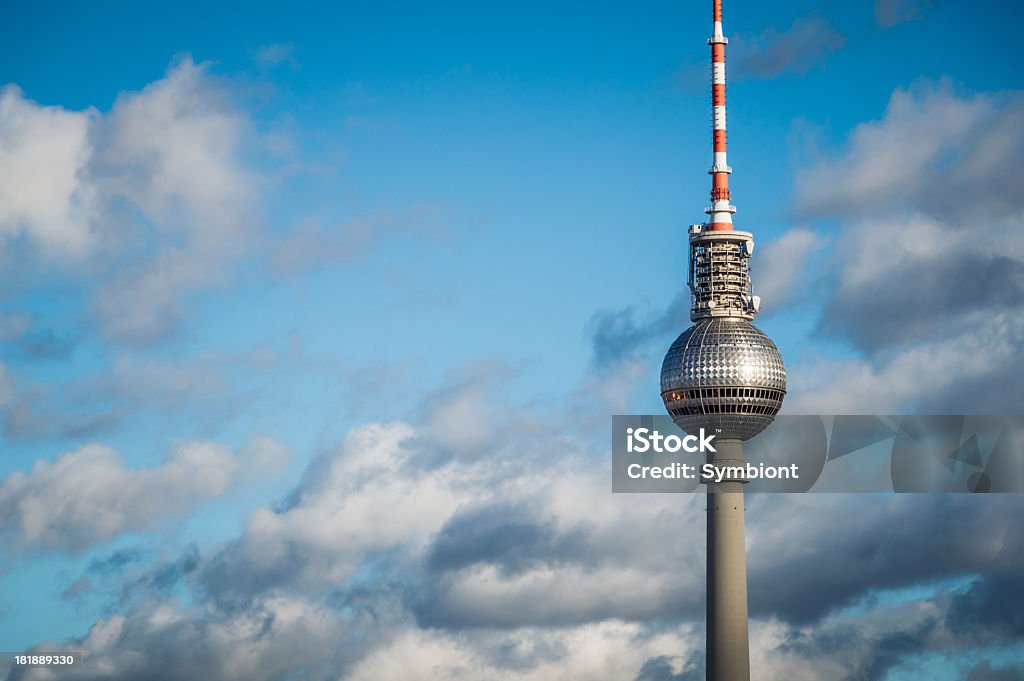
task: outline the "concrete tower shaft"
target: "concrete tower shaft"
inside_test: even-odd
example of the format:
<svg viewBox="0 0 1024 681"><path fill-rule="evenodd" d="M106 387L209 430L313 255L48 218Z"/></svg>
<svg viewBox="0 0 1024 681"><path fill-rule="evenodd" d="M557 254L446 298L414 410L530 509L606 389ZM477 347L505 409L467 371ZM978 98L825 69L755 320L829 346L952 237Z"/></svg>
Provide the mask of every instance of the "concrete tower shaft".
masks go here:
<svg viewBox="0 0 1024 681"><path fill-rule="evenodd" d="M747 480L732 478L717 484L708 483L707 505L706 610L706 681L750 681L747 583L745 554L744 500L743 485ZM718 469L744 465L742 443L738 441L722 441L717 443L717 453L708 455L707 461Z"/></svg>

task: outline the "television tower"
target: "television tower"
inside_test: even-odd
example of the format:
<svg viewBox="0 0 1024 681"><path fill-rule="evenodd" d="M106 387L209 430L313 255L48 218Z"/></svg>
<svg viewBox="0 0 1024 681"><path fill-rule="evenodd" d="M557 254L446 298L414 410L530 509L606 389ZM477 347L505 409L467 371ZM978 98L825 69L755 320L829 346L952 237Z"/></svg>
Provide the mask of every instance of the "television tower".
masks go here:
<svg viewBox="0 0 1024 681"><path fill-rule="evenodd" d="M706 209L708 223L690 226L688 283L692 296L690 319L695 323L677 338L665 355L661 375L661 394L667 411L681 430L695 434L701 427L715 434L716 452L707 454L707 461L717 468L743 466L743 442L759 434L775 419L786 393L786 374L780 352L766 334L751 324L761 299L753 294L748 264L754 249L753 234L733 229L734 207L731 202L726 146L725 46L728 42L723 33L721 0L714 0L714 27L711 39L713 148L711 203ZM725 477L720 484L707 483L707 583L706 678L710 681L750 681L748 617L744 536L743 477Z"/></svg>

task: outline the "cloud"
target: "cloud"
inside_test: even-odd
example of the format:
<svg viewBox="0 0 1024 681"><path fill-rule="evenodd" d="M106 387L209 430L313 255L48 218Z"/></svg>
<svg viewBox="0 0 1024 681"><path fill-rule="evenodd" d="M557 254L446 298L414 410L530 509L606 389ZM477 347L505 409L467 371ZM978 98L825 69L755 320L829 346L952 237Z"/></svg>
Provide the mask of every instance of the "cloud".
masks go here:
<svg viewBox="0 0 1024 681"><path fill-rule="evenodd" d="M876 410L913 408L950 412L1000 411L1024 397L1018 388L1024 367L1016 351L1024 332L1020 322L1024 292L1024 192L1012 179L1024 173L1024 98L1017 93L958 95L948 82L924 82L894 92L882 119L857 126L843 149L832 158L824 158L797 178L797 208L802 218L839 220L842 229L826 262L832 273L819 287L823 297L819 334L847 342L864 355L859 359L820 363L810 362L789 372L803 405L816 404L815 412L848 409L872 399Z"/></svg>
<svg viewBox="0 0 1024 681"><path fill-rule="evenodd" d="M294 67L299 64L295 56L296 46L292 43L275 43L273 44L263 45L252 51L252 59L259 66L266 68L278 66L286 63Z"/></svg>
<svg viewBox="0 0 1024 681"><path fill-rule="evenodd" d="M304 673L309 679L430 678L689 678L701 671L705 502L700 495L610 495L602 454L583 451L559 428L510 405L499 391L477 393L491 415L473 456L439 439L425 409L419 423L371 423L353 429L341 445L310 466L298 487L282 503L255 510L241 536L200 555L192 548L147 566L132 549L95 559L85 578L123 581L121 592L105 581L90 593L136 593L82 637L59 645L88 654L90 663L68 678L189 678L201 663L209 666L203 678L263 680ZM1019 624L1006 594L1024 575L1024 545L1014 527L1020 504L1015 497L809 495L748 499L748 554L753 659L766 679L874 679L933 650L968 658L979 646L1010 645ZM458 404L477 389L473 378L489 372L478 367L436 392L436 399Z"/></svg>
<svg viewBox="0 0 1024 681"><path fill-rule="evenodd" d="M971 671L966 681L1024 681L1024 666L1013 666L995 667L989 662L981 662Z"/></svg>
<svg viewBox="0 0 1024 681"><path fill-rule="evenodd" d="M82 420L78 414L57 414L52 405L48 401L46 387L37 383L24 381L12 372L6 364L0 362L0 430L7 439L19 440L51 433L56 430L75 430L87 424L88 419Z"/></svg>
<svg viewBox="0 0 1024 681"><path fill-rule="evenodd" d="M158 415L165 427L181 424L204 431L223 426L246 410L252 411L254 400L266 388L263 382L251 383L248 379L257 374L264 381L270 380L287 352L258 346L233 354L203 352L187 358L160 359L135 351L123 351L114 356L102 375L77 376L65 382L29 380L0 361L0 434L11 440L40 440L58 438L76 441L89 440L132 418L137 420L145 414Z"/></svg>
<svg viewBox="0 0 1024 681"><path fill-rule="evenodd" d="M748 562L751 614L772 617L803 627L870 597L873 593L975 573L1018 574L1017 563L1024 558L1024 544L1004 517L1021 503L1011 497L982 499L970 496L906 495L865 497L860 495L800 495L783 499L755 499L747 505L753 513L748 532ZM978 533L978 528L991 524L991 532ZM995 626L994 618L985 618L985 624ZM786 542L786 537L799 537L799 541ZM787 520L792 517L803 517L800 521Z"/></svg>
<svg viewBox="0 0 1024 681"><path fill-rule="evenodd" d="M90 561L87 568L88 574L96 576L104 576L118 573L128 566L139 562L148 556L146 552L138 548L126 548L117 550L103 558L96 558Z"/></svg>
<svg viewBox="0 0 1024 681"><path fill-rule="evenodd" d="M981 633L984 642L1001 639L1012 642L1024 639L1024 575L995 572L978 579L964 592L956 595L953 599L949 610L947 626L956 633L966 635Z"/></svg>
<svg viewBox="0 0 1024 681"><path fill-rule="evenodd" d="M586 500L608 488L602 471L582 469L578 445L560 430L506 405L496 414L474 380L458 381L438 392L425 412L421 429L400 423L371 425L353 430L340 448L310 468L302 483L281 507L260 509L251 516L246 532L207 560L197 576L202 589L221 604L243 603L260 594L292 590L308 594L360 583L364 575L374 575L373 598L389 593L408 602L409 612L425 623L462 629L574 623L615 616L635 617L694 602L693 582L667 576L664 559L637 560L644 546L664 543L658 536L636 538L631 521L650 522L676 504L670 498L645 506L640 518L625 512L629 499L615 498L597 518ZM437 426L435 415L476 401L490 417L473 422L470 433L456 436ZM685 560L687 546L674 545L671 561ZM702 526L692 520L694 533Z"/></svg>
<svg viewBox="0 0 1024 681"><path fill-rule="evenodd" d="M485 506L472 512L460 510L448 520L434 539L427 555L427 566L435 572L454 571L475 564L495 564L508 574L521 574L540 562L557 564L559 555L574 561L584 552L589 536L581 528L565 533L559 533L551 520L544 521L531 519L528 508L510 507L496 504Z"/></svg>
<svg viewBox="0 0 1024 681"><path fill-rule="evenodd" d="M802 74L819 65L827 54L841 48L846 42L846 37L824 18L815 16L797 18L787 30L780 32L772 27L753 37L737 36L733 46L735 69L738 77L771 78L786 73Z"/></svg>
<svg viewBox="0 0 1024 681"><path fill-rule="evenodd" d="M413 435L403 424L381 424L351 432L337 456L324 464L293 497L294 501L282 512L264 507L253 514L244 535L224 548L203 567L202 579L208 591L221 600L247 599L252 595L284 585L317 587L350 578L366 553L414 541L424 541L431 529L440 525L461 499L439 474L409 477L400 474L411 452L400 445Z"/></svg>
<svg viewBox="0 0 1024 681"><path fill-rule="evenodd" d="M634 677L645 661L667 650L694 651L700 642L691 630L652 632L640 625L609 621L570 629L531 628L512 635L481 632L463 636L416 628L387 609L372 614L356 611L344 612L295 596L262 599L244 610L182 609L167 601L150 602L133 617L113 616L94 625L88 634L72 643L90 663L60 671L62 677L70 680L147 678L156 681L181 681L200 677L214 681L266 681L289 678L399 681L486 678L498 681L547 681L559 678L622 679ZM22 668L8 677L12 681L49 679L49 671Z"/></svg>
<svg viewBox="0 0 1024 681"><path fill-rule="evenodd" d="M436 228L437 206L424 204L347 219L309 215L270 229L264 219L282 179L307 163L296 157L294 141L257 125L242 107L231 82L213 75L210 67L183 56L159 79L134 92L121 92L108 112L43 106L26 98L15 85L0 90L0 257L10 288L43 276L82 290L91 317L107 337L143 346L168 337L180 329L190 303L199 292L230 286L240 264L250 260L279 274L291 275L354 258L388 235ZM43 329L23 343L28 353L62 357L71 350L62 337ZM257 52L257 59L278 63L291 59L290 45L270 45ZM0 336L10 337L26 322L14 316L0 320Z"/></svg>
<svg viewBox="0 0 1024 681"><path fill-rule="evenodd" d="M335 225L323 220L309 219L283 237L275 246L269 257L271 267L279 273L291 275L349 260L368 251L386 237L429 231L438 231L437 219L441 211L437 205L421 204L399 212L382 211L375 214L358 216Z"/></svg>
<svg viewBox="0 0 1024 681"><path fill-rule="evenodd" d="M676 672L676 659L667 655L660 655L644 662L634 681L698 681L705 678L705 670L703 664L689 663L680 671Z"/></svg>
<svg viewBox="0 0 1024 681"><path fill-rule="evenodd" d="M61 594L62 600L71 601L75 600L91 592L93 588L92 581L87 577L84 576L77 579L64 590Z"/></svg>
<svg viewBox="0 0 1024 681"><path fill-rule="evenodd" d="M806 292L800 290L806 276L813 270L811 257L826 246L826 240L818 233L806 228L795 228L785 232L780 236L757 249L751 265L751 275L755 293L762 298L761 314L768 314L784 305L789 306L799 302L806 297Z"/></svg>
<svg viewBox="0 0 1024 681"><path fill-rule="evenodd" d="M986 199L986 226L1019 213L1023 190L1012 179L1024 163L1021 152L1024 97L1015 92L959 95L948 81L920 81L908 88L894 90L882 119L858 125L850 135L845 148L832 159L823 158L797 177L797 209L806 217L875 215L904 217L915 212L956 222L978 215L970 202Z"/></svg>
<svg viewBox="0 0 1024 681"><path fill-rule="evenodd" d="M950 335L962 329L964 323L990 329L1001 316L1021 311L1024 292L1024 241L1014 233L1024 222L1019 217L992 223L986 239L978 239L966 222L916 215L906 219L864 219L840 238L841 267L836 288L830 293L819 328L830 336L849 339L858 347L870 353L904 343ZM876 245L885 243L885 248L875 249Z"/></svg>
<svg viewBox="0 0 1024 681"><path fill-rule="evenodd" d="M875 0L874 7L875 19L878 26L883 29L889 28L895 25L920 19L932 4L931 0Z"/></svg>
<svg viewBox="0 0 1024 681"><path fill-rule="evenodd" d="M598 369L634 358L636 353L651 341L669 335L675 330L685 328L689 323L690 296L688 291L678 293L665 310L651 314L634 305L616 310L599 310L589 320L588 329L591 339L593 362Z"/></svg>
<svg viewBox="0 0 1024 681"><path fill-rule="evenodd" d="M0 234L8 239L22 237L37 243L47 256L56 259L82 257L94 246L95 188L81 177L91 154L89 131L98 114L93 110L74 112L58 107L42 106L26 99L18 87L9 85L0 90Z"/></svg>
<svg viewBox="0 0 1024 681"><path fill-rule="evenodd" d="M1019 317L1011 313L982 319L981 325L956 326L946 338L926 339L875 358L837 359L806 357L788 370L790 390L785 408L788 413L839 414L848 413L987 413L998 414L1013 410L1024 398L1020 377L1022 369L1018 349L1024 339L1024 328Z"/></svg>
<svg viewBox="0 0 1024 681"><path fill-rule="evenodd" d="M278 446L259 440L241 454L236 454L224 445L197 441L177 445L158 467L146 469L130 469L110 447L89 445L49 461L39 460L29 473L15 472L0 481L0 532L8 537L9 545L23 550L79 552L127 532L146 530L163 520L189 512L202 503L218 496L252 464L267 472L280 463L277 456L267 457L267 450Z"/></svg>
<svg viewBox="0 0 1024 681"><path fill-rule="evenodd" d="M232 106L223 88L200 66L185 57L166 76L137 93L120 94L110 113L99 119L91 131L92 153L85 171L117 231L105 230L105 246L118 249L114 242L137 242L140 248L98 290L95 303L97 313L110 335L146 342L167 334L180 321L180 296L221 281L223 271L246 252L258 224L256 206L262 178L243 161L243 142L249 123L243 114Z"/></svg>
<svg viewBox="0 0 1024 681"><path fill-rule="evenodd" d="M217 282L225 269L243 253L254 229L261 178L243 159L243 140L248 133L249 121L231 105L222 85L208 75L205 68L185 56L163 78L134 93L122 93L106 115L91 109L79 112L40 105L25 98L17 87L7 86L0 96L0 235L6 236L6 250L23 248L47 261L57 261L68 274L90 277L95 283L94 302L97 316L110 335L136 341L149 341L168 333L180 319L180 297Z"/></svg>
<svg viewBox="0 0 1024 681"><path fill-rule="evenodd" d="M459 678L485 678L499 680L547 681L560 678L617 679L633 678L646 660L657 656L662 649L693 650L699 643L691 631L651 633L639 625L614 622L605 622L568 629L528 629L514 635L490 634L457 637L430 630L409 631L387 646L372 652L344 678L353 681L388 678L395 681L436 680Z"/></svg>
<svg viewBox="0 0 1024 681"><path fill-rule="evenodd" d="M509 630L538 626L566 627L611 619L640 622L663 620L691 622L702 618L703 513L701 497L647 496L640 503L629 495L607 495L602 473L539 430L526 437L498 428L493 438L499 447L475 458L435 452L426 433L402 424L380 424L354 430L339 450L313 468L285 506L255 512L244 535L203 563L197 578L202 590L226 608L266 594L300 593L306 596L340 588L347 603L397 599L422 626L469 632L482 628ZM876 590L905 588L921 581L998 570L1013 574L1024 561L1024 545L1014 538L1012 520L1017 503L1013 498L875 497L864 511L864 496L827 496L753 500L749 528L751 607L753 615L803 626L866 598ZM950 519L938 532L930 532L937 517ZM857 519L836 532L838 518Z"/></svg>
<svg viewBox="0 0 1024 681"><path fill-rule="evenodd" d="M251 679L284 679L300 669L308 670L308 678L325 679L349 667L363 646L375 644L374 640L360 634L361 622L317 603L294 598L261 599L243 611L232 613L200 609L181 610L171 601L147 601L130 617L116 615L98 622L74 644L88 663L60 672L61 677L80 681L88 679L150 679L154 681L181 681L198 678L220 681ZM13 672L7 677L10 681L53 678L50 671L24 668Z"/></svg>

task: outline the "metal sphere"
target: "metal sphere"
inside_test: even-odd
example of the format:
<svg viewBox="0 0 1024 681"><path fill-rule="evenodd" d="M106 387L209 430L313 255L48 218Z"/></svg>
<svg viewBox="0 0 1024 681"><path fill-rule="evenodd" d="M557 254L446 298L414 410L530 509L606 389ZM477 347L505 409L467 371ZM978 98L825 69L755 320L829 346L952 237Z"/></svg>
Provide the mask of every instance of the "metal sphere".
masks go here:
<svg viewBox="0 0 1024 681"><path fill-rule="evenodd" d="M686 432L693 433L702 428L715 433L719 439L748 440L763 431L771 423L781 407L786 390L786 374L780 352L766 334L743 319L719 317L699 321L681 334L668 350L663 363L661 375L661 394L668 412L678 426Z"/></svg>

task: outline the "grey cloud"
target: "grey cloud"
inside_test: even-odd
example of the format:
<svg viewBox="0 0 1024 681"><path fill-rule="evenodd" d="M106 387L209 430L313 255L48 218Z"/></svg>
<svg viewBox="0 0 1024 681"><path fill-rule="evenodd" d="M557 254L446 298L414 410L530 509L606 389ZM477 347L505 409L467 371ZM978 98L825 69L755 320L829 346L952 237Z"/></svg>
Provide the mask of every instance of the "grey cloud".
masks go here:
<svg viewBox="0 0 1024 681"><path fill-rule="evenodd" d="M601 504L611 516L588 514L589 499L606 487L578 462L563 471L568 488L554 493L552 467L573 461L561 454L555 463L543 454L565 447L544 430L501 430L499 417L488 426L504 446L541 454L538 461L509 456L498 449L488 457L438 457L429 468L418 465L430 441L397 424L353 431L347 444L319 463L286 505L256 512L246 533L204 562L197 574L204 591L225 602L243 603L262 594L291 590L314 594L329 584L344 585L364 572L381 573L379 556L387 556L389 578L380 591L402 599L423 625L466 631L479 627L564 626L612 617L634 622L656 617L688 622L702 615L703 520L700 497L636 498L617 494ZM877 591L960 574L1007 570L1024 561L1024 549L1013 533L1014 498L877 497L865 506L865 497L824 495L789 500L752 498L749 526L750 603L753 614L797 624L812 622ZM942 532L934 532L934 518L943 518ZM497 492L512 478L515 491Z"/></svg>
<svg viewBox="0 0 1024 681"><path fill-rule="evenodd" d="M234 354L204 352L184 358L155 359L130 350L117 354L102 374L77 377L62 383L30 381L0 363L0 434L11 440L68 439L72 445L92 439L127 421L136 422L157 415L165 427L201 434L217 430L244 412L252 415L260 398L267 394L267 386L286 362L296 362L289 349L257 346ZM261 381L249 380L259 374ZM322 364L316 371L323 373Z"/></svg>
<svg viewBox="0 0 1024 681"><path fill-rule="evenodd" d="M140 562L148 556L147 552L139 548L127 548L117 550L105 557L92 559L87 566L87 573L94 575L105 576L118 573L128 566Z"/></svg>
<svg viewBox="0 0 1024 681"><path fill-rule="evenodd" d="M92 582L89 578L84 576L77 579L68 586L61 594L61 599L68 601L74 600L92 591L93 587Z"/></svg>
<svg viewBox="0 0 1024 681"><path fill-rule="evenodd" d="M882 119L857 126L840 154L821 160L797 178L797 212L805 218L839 219L843 227L825 261L831 271L821 282L823 297L817 332L825 337L850 343L864 358L838 362L812 361L790 368L794 399L788 407L842 413L871 398L877 410L927 410L942 413L1004 412L1017 396L1024 365L1016 349L1024 337L1020 316L1024 281L1024 239L1020 238L1024 205L1024 190L1013 180L1024 172L1024 97L1014 93L959 95L948 82L922 82L894 92Z"/></svg>
<svg viewBox="0 0 1024 681"><path fill-rule="evenodd" d="M600 455L575 449L559 429L514 427L524 417L500 403L489 405L488 438L496 441L491 457L425 454L423 448L448 446L432 438L429 412L419 428L400 422L354 428L343 443L309 470L288 504L253 511L242 536L200 556L192 549L117 579L156 599L128 599L119 607L125 614L104 619L82 638L65 644L91 656L79 677L188 679L199 663L210 665L203 678L262 681L293 673L312 679L411 679L429 669L435 678L551 679L560 678L686 678L699 673L703 603L704 500L698 495L611 495ZM1024 545L1014 524L1021 502L1011 495L991 497L797 495L748 499L748 550L753 647L767 681L820 678L873 679L926 651L971 651L981 640L1002 641L1018 626L1010 610L994 607L1024 572ZM942 585L965 575L988 581L967 601ZM936 584L935 595L893 605L888 591ZM455 405L475 390L471 379L437 393ZM193 605L173 605L160 595L186 590ZM115 554L98 560L116 565L133 557ZM244 660L228 654L245 649Z"/></svg>
<svg viewBox="0 0 1024 681"><path fill-rule="evenodd" d="M62 670L61 677L75 681L146 679L154 681L183 681L201 678L212 681L273 680L302 678L319 680L336 679L352 666L353 661L361 657L366 646L374 645L376 637L366 635L372 622L348 617L304 600L281 598L255 602L243 612L229 613L212 609L182 611L171 602L151 601L144 604L130 617L113 616L94 625L86 635L67 643L90 661L82 666ZM8 673L8 681L50 678L42 669L21 668Z"/></svg>
<svg viewBox="0 0 1024 681"><path fill-rule="evenodd" d="M133 352L123 352L114 357L108 370L99 376L89 376L62 386L61 395L68 403L66 410L81 409L84 404L102 408L103 412L120 417L128 412L137 416L144 411L159 413L166 426L178 418L189 418L191 427L198 423L201 431L209 429L211 424L222 426L244 411L251 411L264 386L246 381L256 374L268 381L279 368L287 351L257 346L233 354L202 352L189 357L164 359Z"/></svg>
<svg viewBox="0 0 1024 681"><path fill-rule="evenodd" d="M65 592L64 598L73 598L85 593L96 593L110 598L113 605L107 609L123 611L132 605L156 597L168 597L174 594L177 590L199 566L200 556L197 544L191 543L171 558L154 559L150 551L140 548L118 549L110 554L92 559L81 576L72 583Z"/></svg>
<svg viewBox="0 0 1024 681"><path fill-rule="evenodd" d="M594 314L588 324L591 341L593 361L596 367L603 368L629 359L650 342L664 338L667 346L672 341L669 337L673 332L677 333L689 325L689 292L685 291L678 294L664 311L644 314L638 306L631 306L617 310L600 310Z"/></svg>
<svg viewBox="0 0 1024 681"><path fill-rule="evenodd" d="M283 236L268 255L271 268L280 274L292 275L346 261L372 250L389 237L413 234L440 234L439 218L442 212L438 205L420 204L399 212L383 211L342 221L333 222L309 219Z"/></svg>
<svg viewBox="0 0 1024 681"><path fill-rule="evenodd" d="M416 660L440 671L437 678L455 678L457 669L473 669L474 677L513 678L529 672L537 679L562 678L598 646L632 667L627 676L643 679L699 678L699 636L685 643L675 637L673 626L649 628L640 623L701 618L703 519L699 503L683 506L679 497L664 500L655 497L602 504L616 509L610 515L593 506L595 527L581 553L602 558L583 571L554 539L562 532L543 523L522 534L532 545L533 559L524 561L499 548L474 555L469 544L503 522L518 527L535 512L508 503L473 512L450 510L433 541L420 550L405 540L389 550L356 549L366 570L364 578L310 581L310 566L332 574L312 536L298 537L292 546L307 551L301 562L283 566L274 584L247 582L241 561L220 577L242 579L248 594L243 601L221 605L215 600L187 610L142 604L128 615L99 623L75 645L91 656L81 678L100 667L108 678L188 678L196 659L211 665L204 678L268 680L290 671L315 679L407 678L387 665L387 659ZM880 498L865 518L863 498L802 498L801 509L768 498L750 511L751 584L780 590L779 600L819 601L817 608L780 604L752 591L753 631L766 679L819 678L837 665L849 671L832 679L882 679L885 671L925 650L971 649L981 631L1000 631L1000 617L984 606L965 615L953 599L924 601L902 616L889 614L885 599L865 601L855 618L834 607L876 586L913 585L932 576L981 569L1019 570L1022 560L1010 520L993 526L993 517L1013 518L1014 507L950 506L929 497ZM483 573L496 583L488 590L466 590L482 564L506 564L520 571ZM587 515L586 508L573 513L573 499L540 495L533 506L559 505L558 517ZM214 659L240 647L248 651L245 663L221 666ZM303 656L289 656L282 648L296 644L303 623L316 631L298 648ZM517 575L536 582L542 574L563 577L528 589L514 581ZM870 542L891 526L906 528L877 548ZM351 495L339 479L322 494ZM580 638L594 627L613 627L595 640ZM173 564L190 570L196 556L188 552ZM991 582L992 595L1005 595L1012 583ZM533 627L539 627L546 647L531 643ZM654 589L649 602L638 588L646 580ZM429 569L432 555L439 573L417 573L417 564ZM799 664L818 671L814 674L790 674ZM767 643L758 638L761 627L773 627ZM623 678L610 664L604 679ZM257 538L260 520L249 529L249 542ZM683 665L664 656L685 653ZM263 560L263 550L247 554L249 560ZM991 553L982 549L1001 544L1008 548ZM950 636L940 630L944 621L952 623ZM423 498L407 497L403 503L419 505ZM776 618L800 615L788 625ZM128 652L146 650L145 661ZM516 587L503 598L501 585ZM936 516L948 521L936 528Z"/></svg>
<svg viewBox="0 0 1024 681"><path fill-rule="evenodd" d="M842 47L846 42L846 37L827 20L817 16L799 17L785 32L770 28L753 37L738 36L733 45L735 69L737 75L741 77L766 78L774 77L786 72L803 73L820 64L825 55Z"/></svg>
<svg viewBox="0 0 1024 681"><path fill-rule="evenodd" d="M254 62L259 66L266 68L279 66L283 64L287 64L293 67L298 67L298 62L295 56L296 47L294 43L275 43L271 44L263 45L252 51L251 55Z"/></svg>
<svg viewBox="0 0 1024 681"><path fill-rule="evenodd" d="M829 612L870 596L874 590L891 589L962 574L1010 571L1014 574L1024 562L1024 542L1016 534L1010 520L1021 503L1012 497L1004 499L932 495L876 497L869 504L863 495L818 499L810 497L793 502L755 499L759 513L751 524L748 548L750 609L756 615L777 617L798 625L816 621ZM802 513L800 508L817 509L796 523L785 516ZM807 560L807 546L813 546L814 560Z"/></svg>
<svg viewBox="0 0 1024 681"><path fill-rule="evenodd" d="M676 672L673 663L673 659L665 654L645 661L634 681L698 681L705 678L704 664L690 659L682 671Z"/></svg>
<svg viewBox="0 0 1024 681"><path fill-rule="evenodd" d="M61 334L51 329L37 329L21 335L14 344L16 351L21 355L30 360L65 360L69 358L76 347L78 339L69 334Z"/></svg>
<svg viewBox="0 0 1024 681"><path fill-rule="evenodd" d="M915 259L911 254L890 277L883 276L837 288L829 299L818 328L829 336L848 339L869 354L892 346L948 332L966 323L988 325L994 310L1010 313L1024 311L1024 259L996 253L953 251L938 257ZM885 240L885 231L872 229L872 234L881 242Z"/></svg>
<svg viewBox="0 0 1024 681"><path fill-rule="evenodd" d="M90 131L91 154L81 173L91 184L98 208L113 227L97 226L97 248L116 248L119 243L145 242L148 247L118 258L118 266L98 290L95 302L96 311L109 334L138 342L148 342L169 334L181 318L181 297L218 282L224 270L245 254L254 237L259 192L264 179L242 160L245 138L250 124L242 112L233 106L224 87L186 56L162 78L137 93L121 93L108 115L98 119ZM144 223L133 216L144 215Z"/></svg>
<svg viewBox="0 0 1024 681"><path fill-rule="evenodd" d="M972 669L967 678L967 681L1024 681L1024 666L1003 666L997 667L989 662L982 662Z"/></svg>
<svg viewBox="0 0 1024 681"><path fill-rule="evenodd" d="M1000 640L1017 641L1024 640L1024 575L1013 573L997 573L983 576L972 583L966 591L955 596L949 609L947 626L955 633L967 637L976 636L982 645L991 644Z"/></svg>
<svg viewBox="0 0 1024 681"><path fill-rule="evenodd" d="M146 578L144 585L150 589L147 593L155 592L164 594L168 593L179 584L182 580L195 571L199 564L200 558L198 547L194 544L190 544L176 560L158 565Z"/></svg>
<svg viewBox="0 0 1024 681"><path fill-rule="evenodd" d="M419 434L398 423L353 430L344 446L318 462L287 504L255 512L244 535L214 554L198 571L198 585L222 604L242 604L261 594L287 590L316 593L328 584L344 585L365 572L380 573L378 555L388 555L392 579L381 589L401 595L421 622L467 630L486 622L503 627L572 621L619 615L634 619L672 606L693 613L695 579L669 579L657 549L667 544L658 533L637 537L626 517L601 527L593 527L585 511L587 495L605 488L596 472L577 479L579 509L568 514L551 511L555 472L575 459L565 457L568 443L559 432L518 424L508 409L487 425L493 452L487 457L424 452L424 448L445 451L451 445L432 436L434 420L429 409L426 428ZM446 395L449 404L462 404L465 394L477 394L471 383ZM689 545L671 545L673 563L685 560ZM666 499L643 510L643 516L665 511ZM504 493L496 492L510 478L521 483ZM687 530L701 527L685 521ZM649 518L660 530L670 529ZM616 583L613 597L605 592Z"/></svg>
<svg viewBox="0 0 1024 681"><path fill-rule="evenodd" d="M807 361L788 368L790 392L784 407L792 413L903 413L1003 414L1013 411L1016 397L1021 395L1019 346L1024 333L1024 322L1019 315L995 313L965 320L947 337L920 340L897 350L890 349L869 359ZM1006 388L1005 394L997 391Z"/></svg>
<svg viewBox="0 0 1024 681"><path fill-rule="evenodd" d="M931 0L875 0L874 7L874 13L877 25L884 29L899 24L920 19L932 4Z"/></svg>
<svg viewBox="0 0 1024 681"><path fill-rule="evenodd" d="M546 565L557 565L562 560L578 561L580 556L585 554L588 541L587 533L581 528L559 533L551 521L530 520L529 513L521 506L494 505L472 512L459 512L448 521L435 538L427 556L427 565L432 570L440 572L456 570L480 563L497 564L511 573L520 573L542 560Z"/></svg>
<svg viewBox="0 0 1024 681"><path fill-rule="evenodd" d="M814 629L795 630L789 633L779 650L796 656L812 659L833 656L842 661L846 674L838 678L848 681L882 681L889 677L888 672L909 657L928 649L938 624L935 619L926 617L917 621L877 633L861 631L849 623Z"/></svg>

